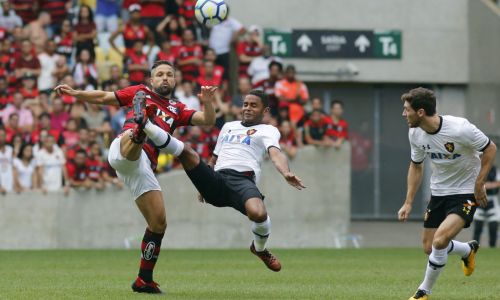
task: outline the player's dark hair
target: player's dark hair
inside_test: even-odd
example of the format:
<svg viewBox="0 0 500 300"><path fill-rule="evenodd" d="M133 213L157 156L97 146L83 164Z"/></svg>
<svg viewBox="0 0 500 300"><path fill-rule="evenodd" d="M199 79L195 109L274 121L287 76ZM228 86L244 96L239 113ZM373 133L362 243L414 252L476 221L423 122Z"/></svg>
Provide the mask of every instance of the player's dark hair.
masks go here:
<svg viewBox="0 0 500 300"><path fill-rule="evenodd" d="M262 101L264 108L268 107L269 105L269 100L267 94L265 94L262 90L254 89L248 93L248 95L252 95L258 97Z"/></svg>
<svg viewBox="0 0 500 300"><path fill-rule="evenodd" d="M173 68L175 72L175 68L171 62L167 60L156 60L151 68L151 72L150 70L151 75L151 77L153 73L156 68L161 65L167 65Z"/></svg>
<svg viewBox="0 0 500 300"><path fill-rule="evenodd" d="M344 105L344 102L341 100L333 100L330 106L330 108L332 108L337 104L339 104L343 109Z"/></svg>
<svg viewBox="0 0 500 300"><path fill-rule="evenodd" d="M422 87L417 88L413 89L406 93L401 96L401 101L409 103L413 110L417 111L420 109L424 109L426 115L431 116L435 115L436 111L436 99L435 95L433 91Z"/></svg>

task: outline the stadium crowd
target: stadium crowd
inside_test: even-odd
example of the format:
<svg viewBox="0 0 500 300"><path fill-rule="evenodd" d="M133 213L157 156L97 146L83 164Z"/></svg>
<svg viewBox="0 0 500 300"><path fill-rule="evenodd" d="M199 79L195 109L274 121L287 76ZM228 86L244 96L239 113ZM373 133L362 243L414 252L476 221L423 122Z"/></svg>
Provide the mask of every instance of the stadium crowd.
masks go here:
<svg viewBox="0 0 500 300"><path fill-rule="evenodd" d="M61 190L68 194L70 188L104 189L108 186L123 187L106 160L107 150L112 140L121 131L125 116L124 109L84 104L67 95L60 96L51 91L57 84L64 83L78 89L115 91L136 84L148 84L150 67L155 60L168 60L177 66L175 98L192 108L201 109L197 92L203 84L219 86L215 104L217 116L216 126L181 128L174 134L199 153L202 158L208 160L215 146L219 131L225 122L240 119L242 99L253 87L263 89L270 98L271 112L267 122L279 128L282 135L281 146L290 158L294 159L298 148L305 144L338 148L348 137L348 125L342 117L343 105L342 101L333 101L330 112L324 112L322 99L310 97L307 86L297 77L294 65L284 66L281 58L270 55L269 49L262 43L262 29L254 25L246 27L230 16L222 23L208 31L197 23L194 16L195 0L80 0L0 0L0 194L36 189L43 192ZM180 166L171 156L162 154L159 159L158 172L164 172ZM232 50L236 53L237 61L230 60ZM233 81L238 88L230 89Z"/></svg>

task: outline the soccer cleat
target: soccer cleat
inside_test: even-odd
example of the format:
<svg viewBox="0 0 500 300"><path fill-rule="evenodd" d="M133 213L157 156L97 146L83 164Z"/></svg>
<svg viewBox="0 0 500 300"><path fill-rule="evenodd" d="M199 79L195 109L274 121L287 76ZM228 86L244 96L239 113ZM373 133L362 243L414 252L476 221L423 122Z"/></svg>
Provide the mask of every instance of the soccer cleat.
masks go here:
<svg viewBox="0 0 500 300"><path fill-rule="evenodd" d="M146 118L145 117L146 100L146 96L145 92L141 91L138 91L135 95L132 102L133 106L134 116L134 122L140 125L144 126Z"/></svg>
<svg viewBox="0 0 500 300"><path fill-rule="evenodd" d="M250 247L250 251L255 255L259 257L269 269L275 272L279 272L281 269L281 265L279 259L271 253L266 249L263 251L256 251L253 241Z"/></svg>
<svg viewBox="0 0 500 300"><path fill-rule="evenodd" d="M410 297L409 300L417 300L415 299L424 300L428 300L429 298L429 296L426 291L422 290L418 289L414 295L415 296Z"/></svg>
<svg viewBox="0 0 500 300"><path fill-rule="evenodd" d="M159 294L163 294L163 292L159 287L157 283L153 281L148 283L143 280L139 277L137 277L137 279L133 282L131 287L134 292L142 293Z"/></svg>
<svg viewBox="0 0 500 300"><path fill-rule="evenodd" d="M466 258L462 258L462 269L465 276L469 276L474 272L475 266L475 257L478 250L480 246L478 242L479 241L473 240L468 242L469 247L470 246L471 250L469 254Z"/></svg>
<svg viewBox="0 0 500 300"><path fill-rule="evenodd" d="M142 91L138 91L135 95L132 102L133 103L134 121L136 124L132 131L130 138L134 143L141 144L145 141L146 135L143 130L148 120L154 118L157 111L157 106L153 104L146 106L146 94Z"/></svg>

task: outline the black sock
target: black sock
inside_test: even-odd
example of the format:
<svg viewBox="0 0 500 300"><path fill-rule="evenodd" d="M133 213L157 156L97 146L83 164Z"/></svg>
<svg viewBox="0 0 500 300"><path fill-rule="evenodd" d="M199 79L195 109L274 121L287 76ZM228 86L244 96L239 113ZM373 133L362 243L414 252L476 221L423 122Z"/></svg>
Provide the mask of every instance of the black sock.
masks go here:
<svg viewBox="0 0 500 300"><path fill-rule="evenodd" d="M159 255L162 240L164 233L159 234L152 232L148 229L146 229L142 242L141 247L141 255L140 268L138 276L147 283L153 281L153 271L154 267Z"/></svg>

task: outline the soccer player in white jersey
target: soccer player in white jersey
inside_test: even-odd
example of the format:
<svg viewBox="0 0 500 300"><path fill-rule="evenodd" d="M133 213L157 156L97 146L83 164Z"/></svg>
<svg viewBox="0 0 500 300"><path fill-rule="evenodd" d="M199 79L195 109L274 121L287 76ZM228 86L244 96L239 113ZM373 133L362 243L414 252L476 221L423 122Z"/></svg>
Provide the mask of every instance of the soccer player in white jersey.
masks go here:
<svg viewBox="0 0 500 300"><path fill-rule="evenodd" d="M218 207L232 207L248 217L251 222L251 228L254 235L254 239L250 247L251 252L260 258L268 268L276 272L281 270L281 265L278 259L266 249L266 244L271 228L271 222L263 201L264 197L256 186L261 171L260 166L266 152L276 168L288 183L299 190L305 187L300 179L290 171L287 158L281 151L279 143L280 135L278 129L270 125L262 124L263 115L269 111L268 98L262 91L252 90L244 99L242 111L242 121L235 121L226 123L221 130L213 156L207 166L199 157L198 154L189 147L185 147L179 158L187 174L200 193L200 201L209 203Z"/></svg>
<svg viewBox="0 0 500 300"><path fill-rule="evenodd" d="M433 168L431 183L431 198L424 217L423 246L425 252L429 257L424 279L410 300L415 299L427 300L440 273L447 262L449 254L459 255L462 261L462 269L466 277L470 276L475 269L475 256L479 246L478 242L473 240L467 243L460 242L452 239L463 229L470 226L476 206L484 207L488 203L484 184L496 153L496 146L486 135L466 119L447 115L441 116L436 113L436 98L433 91L423 88L416 88L403 95L401 99L404 103L403 116L407 120L409 127L409 139L411 147L411 161L408 173L408 183L406 199L398 214L399 220L406 221L411 211L413 201L421 182L423 171L423 162L426 157L430 158Z"/></svg>

